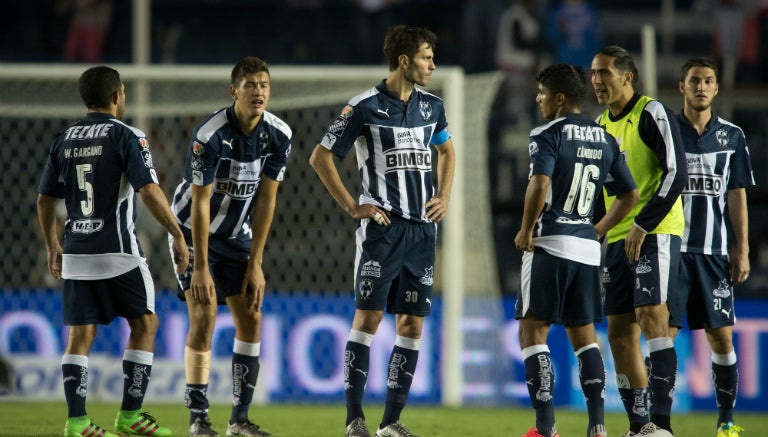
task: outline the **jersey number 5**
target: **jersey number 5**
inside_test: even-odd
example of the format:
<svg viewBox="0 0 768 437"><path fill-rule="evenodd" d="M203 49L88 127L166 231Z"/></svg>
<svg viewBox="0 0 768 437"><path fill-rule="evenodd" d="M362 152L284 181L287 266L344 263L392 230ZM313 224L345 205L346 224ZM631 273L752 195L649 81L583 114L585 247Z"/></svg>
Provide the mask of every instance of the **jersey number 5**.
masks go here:
<svg viewBox="0 0 768 437"><path fill-rule="evenodd" d="M575 163L572 183L567 198L563 207L563 211L567 213L573 213L575 207L578 214L583 217L587 216L592 208L593 201L596 194L596 184L591 181L599 179L600 171L599 167L591 164L586 166L582 163Z"/></svg>
<svg viewBox="0 0 768 437"><path fill-rule="evenodd" d="M92 165L89 163L85 164L80 164L76 165L78 186L80 190L85 192L86 199L80 201L81 210L84 216L88 217L92 215L94 211L93 198L93 186L87 179L87 175L92 172Z"/></svg>

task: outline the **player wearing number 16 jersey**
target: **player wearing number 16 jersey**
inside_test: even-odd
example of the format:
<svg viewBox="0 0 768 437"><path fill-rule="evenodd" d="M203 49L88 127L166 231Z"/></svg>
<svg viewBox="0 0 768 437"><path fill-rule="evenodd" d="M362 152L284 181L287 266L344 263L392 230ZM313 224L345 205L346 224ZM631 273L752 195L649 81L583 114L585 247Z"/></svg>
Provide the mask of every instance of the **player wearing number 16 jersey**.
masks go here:
<svg viewBox="0 0 768 437"><path fill-rule="evenodd" d="M556 64L543 69L537 77L539 89L536 99L544 118L552 121L533 130L529 136L530 177L526 193L522 224L514 242L518 249L524 250L520 288L515 309L515 317L520 320L519 334L531 402L536 411L536 427L529 430L525 437L551 437L558 436L555 425L553 396L555 375L546 338L552 323L564 324L578 361L583 391L587 401L589 419L587 429L588 437L605 436L604 403L605 371L593 324L602 320L599 277L600 247L598 239L631 210L638 198L634 181L614 139L604 129L580 113L580 106L586 95L586 80L582 69L568 64ZM594 206L604 187L618 199L597 225L593 225Z"/></svg>

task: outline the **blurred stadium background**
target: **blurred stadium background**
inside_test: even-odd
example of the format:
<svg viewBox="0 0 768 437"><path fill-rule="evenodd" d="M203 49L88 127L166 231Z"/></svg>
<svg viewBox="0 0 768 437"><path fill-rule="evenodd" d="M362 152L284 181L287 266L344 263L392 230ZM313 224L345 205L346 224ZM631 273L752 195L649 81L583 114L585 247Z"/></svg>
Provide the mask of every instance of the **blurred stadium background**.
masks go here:
<svg viewBox="0 0 768 437"><path fill-rule="evenodd" d="M429 88L445 98L460 158L451 212L440 232L434 316L429 319L411 399L417 403L455 405L528 405L513 310L520 256L511 242L518 227L527 173L527 133L540 121L530 107L535 91L511 82L513 74L498 65L495 51L499 15L516 1L400 0L375 9L340 0L245 1L112 0L105 46L98 61L120 69L128 92L126 120L147 132L161 183L169 197L182 175L185 148L194 125L207 114L230 103L227 91L230 67L244 55L258 55L272 64L273 93L269 109L293 127L293 149L265 256L269 293L265 306L262 374L258 402L343 402L341 356L352 313L353 222L335 205L306 162L324 129L350 97L378 82L387 72L380 55L381 31L393 22L428 26L438 33L437 72ZM61 398L59 359L67 334L62 328L59 284L49 276L35 212L36 188L52 136L84 113L77 91L77 78L88 63L61 62L69 21L65 1L32 0L5 5L0 23L0 153L2 189L0 247L0 355L15 372L6 385L0 377L0 400ZM682 106L676 83L680 64L690 56L715 55L727 73L717 100L717 112L744 128L759 188L750 191L752 273L748 284L737 290L736 344L741 366L740 408L758 411L768 409L768 298L768 224L762 219L768 212L768 21L767 2L744 1L742 17L756 44L747 55L731 56L711 48L718 35L719 1L593 1L605 43L623 45L636 54L645 90L676 110ZM164 232L144 213L139 224L142 243L156 281L161 322L151 396L154 401L180 402L183 392L183 346L187 313L176 297ZM682 364L676 409L714 409L705 337L684 330L677 343ZM118 359L127 332L124 324L117 322L101 331L93 353L90 396L106 400L119 398L122 377ZM565 333L556 329L551 336L558 374L558 404L579 407L584 403ZM374 347L368 395L383 400L386 356L393 340L392 320L386 318ZM539 66L552 61L556 43L544 37L548 15L560 1L535 1L534 16L541 21L542 35L532 50ZM211 376L213 401L229 402L229 359L217 359ZM221 312L214 347L215 356L229 357L232 343L231 317ZM356 163L351 157L341 163L350 187L357 187ZM609 387L609 408L620 408L615 387ZM602 325L601 339L610 373L612 366ZM654 33L644 40L641 31L646 24Z"/></svg>

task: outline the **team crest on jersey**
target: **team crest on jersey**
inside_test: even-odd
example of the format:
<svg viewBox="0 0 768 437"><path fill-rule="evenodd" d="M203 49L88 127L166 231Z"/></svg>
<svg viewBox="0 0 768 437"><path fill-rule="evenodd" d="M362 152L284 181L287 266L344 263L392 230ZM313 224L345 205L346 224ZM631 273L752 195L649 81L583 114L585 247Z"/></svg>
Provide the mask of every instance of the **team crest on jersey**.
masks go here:
<svg viewBox="0 0 768 437"><path fill-rule="evenodd" d="M419 102L419 111L424 121L429 121L431 118L433 109L431 103L428 101L423 100Z"/></svg>
<svg viewBox="0 0 768 437"><path fill-rule="evenodd" d="M268 133L266 131L262 131L259 135L259 143L260 151L262 154L267 150L269 143L270 138Z"/></svg>
<svg viewBox="0 0 768 437"><path fill-rule="evenodd" d="M714 297L721 298L727 298L731 296L730 286L727 279L722 279L719 283L717 288L712 291Z"/></svg>
<svg viewBox="0 0 768 437"><path fill-rule="evenodd" d="M642 274L649 273L653 270L650 264L652 262L646 257L648 256L642 256L638 261L637 266L635 270L637 275L638 274Z"/></svg>
<svg viewBox="0 0 768 437"><path fill-rule="evenodd" d="M373 291L373 287L374 283L372 279L363 279L360 283L359 292L361 300L365 301L369 299Z"/></svg>
<svg viewBox="0 0 768 437"><path fill-rule="evenodd" d="M353 107L350 105L346 105L343 109L340 115L340 117L348 118L352 116L354 112Z"/></svg>
<svg viewBox="0 0 768 437"><path fill-rule="evenodd" d="M192 150L193 154L198 156L202 155L204 151L204 145L196 141L193 143Z"/></svg>
<svg viewBox="0 0 768 437"><path fill-rule="evenodd" d="M146 138L139 138L140 145L143 151L144 150L148 150L149 148L149 144Z"/></svg>
<svg viewBox="0 0 768 437"><path fill-rule="evenodd" d="M716 137L717 141L721 148L724 148L728 146L728 135L726 131L721 129L716 131Z"/></svg>
<svg viewBox="0 0 768 437"><path fill-rule="evenodd" d="M529 155L533 155L537 153L539 150L538 146L536 142L531 142L529 145Z"/></svg>

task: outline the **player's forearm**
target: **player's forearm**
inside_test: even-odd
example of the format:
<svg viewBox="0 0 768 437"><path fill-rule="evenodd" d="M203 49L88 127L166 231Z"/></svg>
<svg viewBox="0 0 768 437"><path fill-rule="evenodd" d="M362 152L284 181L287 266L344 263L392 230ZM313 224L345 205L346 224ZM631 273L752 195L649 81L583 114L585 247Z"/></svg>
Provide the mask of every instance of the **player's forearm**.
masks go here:
<svg viewBox="0 0 768 437"><path fill-rule="evenodd" d="M522 218L521 231L528 233L532 232L536 222L544 207L546 201L546 197L549 186L549 177L538 175L533 175L530 180L526 190L524 205L524 210Z"/></svg>
<svg viewBox="0 0 768 437"><path fill-rule="evenodd" d="M174 239L179 239L183 238L180 228L174 217L164 193L158 184L151 183L144 186L138 190L143 202L151 214L157 221L162 226L169 232Z"/></svg>
<svg viewBox="0 0 768 437"><path fill-rule="evenodd" d="M746 195L746 190L742 188L727 191L727 198L728 212L732 227L734 237L733 248L743 254L748 254L749 250L748 239L748 211Z"/></svg>
<svg viewBox="0 0 768 437"><path fill-rule="evenodd" d="M54 197L42 194L39 194L37 201L37 208L39 224L41 229L43 238L47 248L56 248L60 247L60 243L58 233L56 227L55 203L56 199Z"/></svg>
<svg viewBox="0 0 768 437"><path fill-rule="evenodd" d="M192 185L192 202L190 218L191 218L192 236L194 251L194 269L208 269L208 242L210 226L210 196L212 185L200 186Z"/></svg>
<svg viewBox="0 0 768 437"><path fill-rule="evenodd" d="M318 144L310 158L309 162L328 191L341 207L349 214L353 216L357 203L342 182L334 163L332 153L322 146Z"/></svg>
<svg viewBox="0 0 768 437"><path fill-rule="evenodd" d="M599 222L594 226L599 238L601 238L611 229L623 219L626 215L630 213L632 209L639 199L639 195L636 189L627 193L623 193L616 196L616 200L611 205L609 209Z"/></svg>
<svg viewBox="0 0 768 437"><path fill-rule="evenodd" d="M438 189L437 194L438 197L448 200L449 199L453 183L455 171L455 160L456 162L455 152L451 138L444 144L437 148L438 153L437 174Z"/></svg>
<svg viewBox="0 0 768 437"><path fill-rule="evenodd" d="M259 188L253 208L251 224L252 230L252 238L250 252L250 261L255 262L261 265L263 261L263 255L269 233L274 216L276 204L277 182L267 178L263 178ZM274 183L274 187L270 186Z"/></svg>

